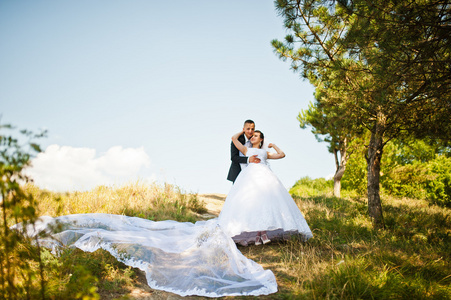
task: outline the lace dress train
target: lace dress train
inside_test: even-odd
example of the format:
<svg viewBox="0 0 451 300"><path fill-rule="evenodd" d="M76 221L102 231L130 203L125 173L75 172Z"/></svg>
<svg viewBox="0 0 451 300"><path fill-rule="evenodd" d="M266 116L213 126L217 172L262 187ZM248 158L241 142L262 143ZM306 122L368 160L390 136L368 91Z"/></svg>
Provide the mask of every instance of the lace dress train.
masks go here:
<svg viewBox="0 0 451 300"><path fill-rule="evenodd" d="M290 196L278 179L265 164L252 164L239 175L227 198L219 218L194 223L185 223L168 220L156 222L139 218L108 214L79 214L56 217L41 217L34 227L22 228L21 223L12 227L34 237L43 231L50 234L39 239L40 244L57 252L62 247L76 247L89 253L103 248L128 266L139 268L146 273L147 282L151 288L172 292L182 296L193 295L211 297L250 295L254 296L271 294L277 292L277 284L274 274L246 257L238 250L234 241L244 235L251 235L256 231L267 230L269 238L273 238L273 234L282 235L289 233L302 235L307 239L312 236L311 232L303 216Z"/></svg>
<svg viewBox="0 0 451 300"><path fill-rule="evenodd" d="M242 255L231 238L226 235L217 223L217 219L206 221L201 221L194 224L189 222L163 221L155 222L140 218L106 214L74 214L55 218L43 217L39 220L35 227L26 228L26 234L34 235L44 231L51 233L50 237L40 239L40 244L57 252L63 246L76 247L84 251L93 252L100 248L106 250L119 260L129 266L138 268L145 272L148 284L152 288L175 293L182 296L193 295L212 297L247 295L266 295L277 291L277 284L273 273L269 270L265 270L258 264ZM21 231L20 224L13 227Z"/></svg>

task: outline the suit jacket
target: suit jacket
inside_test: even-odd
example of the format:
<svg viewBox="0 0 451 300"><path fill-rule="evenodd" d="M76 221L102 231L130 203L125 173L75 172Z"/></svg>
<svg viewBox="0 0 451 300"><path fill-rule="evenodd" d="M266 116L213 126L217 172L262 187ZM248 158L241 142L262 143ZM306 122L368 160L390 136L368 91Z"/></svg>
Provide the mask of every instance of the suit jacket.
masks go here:
<svg viewBox="0 0 451 300"><path fill-rule="evenodd" d="M227 179L233 182L234 182L241 171L241 168L240 163L247 163L247 157L239 155L240 151L236 148L232 140L231 147L231 160L232 162L229 171ZM244 146L245 143L245 137L243 133L238 139Z"/></svg>

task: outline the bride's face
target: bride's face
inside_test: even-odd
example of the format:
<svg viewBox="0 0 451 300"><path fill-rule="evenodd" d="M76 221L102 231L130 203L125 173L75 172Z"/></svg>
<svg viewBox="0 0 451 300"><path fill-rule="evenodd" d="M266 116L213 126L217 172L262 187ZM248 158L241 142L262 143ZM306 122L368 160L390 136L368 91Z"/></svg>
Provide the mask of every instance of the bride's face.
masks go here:
<svg viewBox="0 0 451 300"><path fill-rule="evenodd" d="M253 145L255 144L259 144L262 140L262 139L259 132L255 132L252 137L251 140L250 140Z"/></svg>

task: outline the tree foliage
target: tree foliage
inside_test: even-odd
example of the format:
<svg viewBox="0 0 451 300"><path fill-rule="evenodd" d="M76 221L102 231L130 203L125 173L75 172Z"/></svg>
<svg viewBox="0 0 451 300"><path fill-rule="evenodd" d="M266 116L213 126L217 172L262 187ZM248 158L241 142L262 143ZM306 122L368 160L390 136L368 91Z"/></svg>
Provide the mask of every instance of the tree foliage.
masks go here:
<svg viewBox="0 0 451 300"><path fill-rule="evenodd" d="M282 60L290 59L292 69L299 72L313 84L322 97L315 97L321 106L346 111L348 131L361 127L367 128L371 134L367 144L367 177L368 209L376 227L384 227L380 197L380 173L382 156L384 147L390 140L405 134L421 137L435 137L447 141L451 132L451 123L448 118L451 113L450 95L451 86L450 7L449 2L434 0L408 1L385 0L369 1L364 0L346 1L306 0L277 0L275 6L284 20L285 27L290 31L283 42L273 40L274 49Z"/></svg>
<svg viewBox="0 0 451 300"><path fill-rule="evenodd" d="M0 211L1 215L0 228L0 289L2 293L1 298L8 299L39 298L45 299L45 286L40 247L20 231L11 229L12 225L21 223L25 226L33 226L37 218L35 200L33 196L23 191L20 185L30 180L22 171L29 165L32 153L40 152L39 146L32 141L41 137L46 133L35 134L25 130L21 131L22 138L27 139L24 145L16 138L2 132L13 129L11 125L0 125L0 178L1 204Z"/></svg>
<svg viewBox="0 0 451 300"><path fill-rule="evenodd" d="M349 24L348 31L344 43L351 52L353 57L365 62L364 66L381 81L380 92L384 99L384 107L389 107L388 114L393 124L387 128L387 134L395 135L402 130L407 130L418 137L428 137L433 136L448 141L450 140L451 126L449 121L451 90L451 2L446 0L413 0L397 1L339 0L339 6L346 10L352 20Z"/></svg>
<svg viewBox="0 0 451 300"><path fill-rule="evenodd" d="M451 148L438 145L429 140L399 140L399 139L387 146L382 172L381 184L384 191L389 194L400 197L407 197L427 200L433 204L437 204L441 206L451 206Z"/></svg>
<svg viewBox="0 0 451 300"><path fill-rule="evenodd" d="M429 203L441 206L451 207L451 148L442 146L430 140L420 140L411 138L407 140L403 139L396 139L386 146L384 152L384 157L381 172L381 187L384 194L399 197L427 200ZM342 183L343 189L350 191L355 191L359 194L363 194L366 183L365 180L366 175L364 155L354 155L348 162L347 171L343 177Z"/></svg>
<svg viewBox="0 0 451 300"><path fill-rule="evenodd" d="M341 110L336 107L329 107L321 105L321 100L314 103L310 103L308 109L302 110L301 111L298 116L298 120L300 123L300 127L304 129L310 127L317 140L321 142L328 142L328 151L334 154L336 169L334 176L334 196L340 197L341 181L346 169L346 165L349 158L354 149L351 145L353 140L360 134L359 130L349 130L353 127L347 119L346 112ZM316 97L321 97L321 93L318 90L315 94Z"/></svg>

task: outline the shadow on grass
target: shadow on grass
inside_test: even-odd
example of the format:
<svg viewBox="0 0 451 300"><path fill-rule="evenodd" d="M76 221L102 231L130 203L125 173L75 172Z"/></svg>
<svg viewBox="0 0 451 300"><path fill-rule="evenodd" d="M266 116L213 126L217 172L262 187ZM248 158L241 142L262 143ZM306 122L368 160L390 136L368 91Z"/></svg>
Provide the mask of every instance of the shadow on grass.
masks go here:
<svg viewBox="0 0 451 300"><path fill-rule="evenodd" d="M312 281L305 284L306 289L313 290L318 298L363 299L451 299L451 295L449 287L447 283L441 283L409 272L403 267L376 266L371 261L361 258L359 259L349 259L344 263L329 270Z"/></svg>
<svg viewBox="0 0 451 300"><path fill-rule="evenodd" d="M389 199L383 203L384 215L388 227L384 230L374 230L367 214L367 204L361 200L319 196L303 198L296 197L295 200L305 216L315 236L306 243L296 240L269 244L264 246L240 247L244 255L254 260L275 273L279 286L279 292L268 299L278 298L283 299L320 299L329 298L354 299L451 299L451 286L450 217L450 210L419 205L414 202L401 203L394 199Z"/></svg>
<svg viewBox="0 0 451 300"><path fill-rule="evenodd" d="M242 254L275 273L280 292L271 295L257 297L261 299L432 299L451 299L451 273L450 210L418 205L414 202L402 202L392 199L384 200L383 207L387 230L374 230L367 214L367 203L360 199L351 199L321 196L303 198L294 197L315 236L306 243L295 239L258 246L238 247ZM176 204L166 204L167 215L156 215L156 210L143 211L131 209L125 214L157 220L173 219L182 221L192 217ZM103 267L91 266L91 262L86 262L87 268L105 271ZM249 297L224 297L228 299L249 299Z"/></svg>

